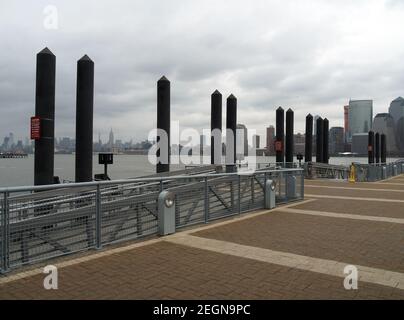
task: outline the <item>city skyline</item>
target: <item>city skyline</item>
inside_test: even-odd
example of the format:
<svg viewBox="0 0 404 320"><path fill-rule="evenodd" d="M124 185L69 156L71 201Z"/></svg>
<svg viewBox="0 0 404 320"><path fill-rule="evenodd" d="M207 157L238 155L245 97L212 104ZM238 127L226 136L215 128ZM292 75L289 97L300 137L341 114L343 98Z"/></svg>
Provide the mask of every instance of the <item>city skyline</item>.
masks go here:
<svg viewBox="0 0 404 320"><path fill-rule="evenodd" d="M364 154L365 146L358 146L358 139L365 141L362 136L371 130L375 132L386 134L387 140L387 151L393 155L403 154L402 144L404 139L400 138L397 130L402 130L402 124L398 125L404 116L404 100L401 96L391 101L388 112L382 112L378 113L373 116L373 100L349 100L349 104L343 106L343 118L344 122L343 126L333 126L329 128L329 139L331 154L335 155L342 152L351 151L358 154L357 149L362 150L359 154ZM123 139L115 139L115 134L111 127L104 144L99 131L97 140L93 138L93 152L103 152L107 151L120 152L127 150L148 149L154 141L146 140L137 141L132 138L127 140ZM20 139L16 137L12 131L3 137L3 142L0 146L0 152L12 151L32 153L33 149L33 142L26 137ZM72 137L55 137L55 152L65 152L70 153L75 151L75 139ZM262 136L266 139L264 149L267 155L273 155L275 127L271 124L265 128L266 134ZM259 142L262 135L256 133L252 136L248 133L250 129L258 131L256 128L247 128L244 124L238 123L237 128L242 130L244 135L244 147L253 146L257 138ZM304 142L305 137L304 133L294 131L294 135L301 143L295 143L295 154L302 153L301 147ZM204 146L210 146L210 139L206 139L205 131L202 131L200 137ZM315 114L313 125L313 135L316 135L316 121L320 116ZM357 135L356 144L353 144L352 138ZM181 145L187 143L187 141L180 141ZM223 139L225 136L225 131L223 131ZM243 154L247 154L246 148Z"/></svg>
<svg viewBox="0 0 404 320"><path fill-rule="evenodd" d="M232 93L239 99L239 121L251 128L259 129L258 134L263 135L266 126L275 121L275 109L280 105L295 110L297 132L304 132L304 117L308 112L325 115L330 121L330 126L341 126L340 106L350 99L371 98L374 102L374 114L379 113L386 109L392 98L403 94L400 88L404 75L401 59L403 50L395 39L403 39L404 31L400 26L404 6L397 1L322 2L317 0L304 0L284 4L277 1L257 1L253 5L240 1L226 3L198 2L194 1L165 3L155 2L122 1L119 6L106 2L96 7L80 3L80 11L74 2L54 1L60 22L56 29L46 29L43 24L46 2L27 3L24 16L18 10L18 1L3 6L1 24L3 29L13 28L12 37L4 35L4 45L12 50L13 54L0 53L2 72L0 76L0 94L2 106L1 128L7 132L12 131L18 136L26 137L30 118L34 113L35 54L47 45L57 57L56 76L56 136L74 136L75 96L75 62L86 53L95 61L94 134L107 134L107 128L115 127L124 140L136 137L142 141L156 124L156 106L155 91L156 81L164 74L172 83L172 118L180 121L181 125L199 129L209 126L210 93L217 89L226 97ZM14 38L25 38L15 43ZM134 41L122 41L123 37ZM80 31L80 40L75 36Z"/></svg>

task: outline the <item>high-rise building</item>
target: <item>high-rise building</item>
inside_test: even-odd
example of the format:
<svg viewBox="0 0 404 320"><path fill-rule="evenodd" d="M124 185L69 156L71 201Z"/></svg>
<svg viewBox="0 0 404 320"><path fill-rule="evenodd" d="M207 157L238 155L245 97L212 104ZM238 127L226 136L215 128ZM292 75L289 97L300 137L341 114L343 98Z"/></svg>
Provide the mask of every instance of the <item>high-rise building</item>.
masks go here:
<svg viewBox="0 0 404 320"><path fill-rule="evenodd" d="M391 102L389 109L389 113L393 119L395 124L399 121L401 117L404 117L404 99L401 97L399 97L397 98Z"/></svg>
<svg viewBox="0 0 404 320"><path fill-rule="evenodd" d="M392 101L389 108L389 113L393 119L394 120L395 132L396 144L400 152L404 154L404 100L402 97L398 97L398 98Z"/></svg>
<svg viewBox="0 0 404 320"><path fill-rule="evenodd" d="M394 127L394 121L392 117L389 113L380 113L375 116L372 129L375 133L384 134L386 135L386 149L389 154L397 154L398 151L396 141Z"/></svg>
<svg viewBox="0 0 404 320"><path fill-rule="evenodd" d="M112 153L114 146L114 135L112 129L112 127L109 134L109 138L108 145Z"/></svg>
<svg viewBox="0 0 404 320"><path fill-rule="evenodd" d="M266 147L268 155L274 155L275 151L275 145L274 147L275 139L275 129L272 125L266 128Z"/></svg>
<svg viewBox="0 0 404 320"><path fill-rule="evenodd" d="M260 136L258 135L254 135L253 138L253 145L254 149L259 149L260 147Z"/></svg>
<svg viewBox="0 0 404 320"><path fill-rule="evenodd" d="M359 156L366 156L368 152L368 133L357 133L352 135L352 152Z"/></svg>
<svg viewBox="0 0 404 320"><path fill-rule="evenodd" d="M13 147L15 143L14 138L14 134L11 132L10 131L9 138L9 143L10 147Z"/></svg>
<svg viewBox="0 0 404 320"><path fill-rule="evenodd" d="M248 131L245 125L243 124L237 124L236 139L237 144L236 145L237 150L236 151L237 154L244 155L244 156L248 155ZM238 150L238 148L243 148L240 150Z"/></svg>
<svg viewBox="0 0 404 320"><path fill-rule="evenodd" d="M329 154L332 155L338 155L338 153L340 153L344 152L344 145L345 141L344 132L344 128L342 127L332 127L329 131Z"/></svg>
<svg viewBox="0 0 404 320"><path fill-rule="evenodd" d="M344 106L344 143L347 142L347 136L349 129L349 105L345 105L347 106Z"/></svg>
<svg viewBox="0 0 404 320"><path fill-rule="evenodd" d="M373 100L349 100L348 123L349 128L348 132L347 141L348 143L352 142L352 135L360 133L367 133L372 128L373 110Z"/></svg>

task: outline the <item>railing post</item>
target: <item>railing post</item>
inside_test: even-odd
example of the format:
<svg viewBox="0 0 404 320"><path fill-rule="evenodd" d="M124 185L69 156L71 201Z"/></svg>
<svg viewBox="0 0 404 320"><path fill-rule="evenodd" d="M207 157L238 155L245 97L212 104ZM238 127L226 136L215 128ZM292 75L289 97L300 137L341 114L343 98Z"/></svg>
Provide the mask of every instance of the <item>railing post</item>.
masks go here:
<svg viewBox="0 0 404 320"><path fill-rule="evenodd" d="M251 177L250 185L251 189L251 201L253 205L255 202L255 183L254 181L255 175L254 173Z"/></svg>
<svg viewBox="0 0 404 320"><path fill-rule="evenodd" d="M204 215L205 223L208 223L209 219L209 194L208 177L205 177L204 186Z"/></svg>
<svg viewBox="0 0 404 320"><path fill-rule="evenodd" d="M238 214L241 214L241 176L239 173L238 178Z"/></svg>
<svg viewBox="0 0 404 320"><path fill-rule="evenodd" d="M101 198L100 186L98 183L96 191L96 239L96 249L101 249L102 247L102 234L101 227L102 217Z"/></svg>
<svg viewBox="0 0 404 320"><path fill-rule="evenodd" d="M2 247L1 268L3 273L7 272L9 268L9 211L8 196L8 192L4 192L3 196L2 217Z"/></svg>

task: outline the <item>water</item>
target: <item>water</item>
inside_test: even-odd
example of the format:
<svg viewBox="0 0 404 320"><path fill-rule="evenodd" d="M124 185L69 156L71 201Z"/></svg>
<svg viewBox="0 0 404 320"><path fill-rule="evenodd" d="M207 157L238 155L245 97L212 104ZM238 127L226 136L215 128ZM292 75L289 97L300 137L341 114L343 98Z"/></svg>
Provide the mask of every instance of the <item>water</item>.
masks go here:
<svg viewBox="0 0 404 320"><path fill-rule="evenodd" d="M28 185L33 185L34 181L34 156L29 154L28 158L14 159L0 159L0 187ZM113 179L118 179L133 178L155 173L155 166L149 163L147 156L141 155L114 155L114 164L108 167L108 174ZM55 155L55 175L60 177L61 180L74 181L75 155ZM354 162L367 163L367 158L339 157L333 157L329 159L331 164L348 165ZM93 160L93 173L103 173L103 166L98 164L98 155L94 155ZM275 157L257 157L257 162L275 162ZM173 165L171 169L183 169L184 165ZM389 162L395 159L388 159Z"/></svg>

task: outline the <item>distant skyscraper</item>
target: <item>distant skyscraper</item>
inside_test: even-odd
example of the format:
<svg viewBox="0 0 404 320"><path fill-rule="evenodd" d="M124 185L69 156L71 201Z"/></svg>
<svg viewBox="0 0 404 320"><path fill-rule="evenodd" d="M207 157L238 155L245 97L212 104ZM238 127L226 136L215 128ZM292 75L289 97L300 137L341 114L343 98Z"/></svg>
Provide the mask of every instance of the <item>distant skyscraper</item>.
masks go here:
<svg viewBox="0 0 404 320"><path fill-rule="evenodd" d="M348 121L349 128L348 132L347 141L352 143L352 135L359 133L367 133L372 128L373 110L373 100L350 100L349 104Z"/></svg>
<svg viewBox="0 0 404 320"><path fill-rule="evenodd" d="M332 127L329 132L329 153L332 155L336 155L340 153L344 152L344 144L345 140L344 135L344 128L342 127Z"/></svg>
<svg viewBox="0 0 404 320"><path fill-rule="evenodd" d="M243 150L236 150L239 155L243 154L244 156L248 155L248 132L246 126L243 124L237 124L236 140L237 144L237 149L240 145L241 148L241 141L243 141Z"/></svg>
<svg viewBox="0 0 404 320"><path fill-rule="evenodd" d="M258 135L254 135L253 138L253 146L255 149L259 149L260 147L260 136Z"/></svg>
<svg viewBox="0 0 404 320"><path fill-rule="evenodd" d="M402 97L398 97L398 98L392 101L389 108L389 113L393 119L394 120L395 132L396 144L401 153L404 153L404 100Z"/></svg>
<svg viewBox="0 0 404 320"><path fill-rule="evenodd" d="M275 130L274 126L270 125L266 130L266 148L269 155L274 155L275 150L274 149L275 134Z"/></svg>
<svg viewBox="0 0 404 320"><path fill-rule="evenodd" d="M357 133L352 136L352 152L355 153L360 156L364 156L367 155L368 151L368 133Z"/></svg>
<svg viewBox="0 0 404 320"><path fill-rule="evenodd" d="M398 151L395 136L394 125L394 121L392 117L389 113L380 113L375 116L372 129L375 133L384 134L386 135L386 146L387 152L390 154L399 152Z"/></svg>
<svg viewBox="0 0 404 320"><path fill-rule="evenodd" d="M9 138L9 144L11 148L15 143L14 140L14 134L11 132L10 131Z"/></svg>
<svg viewBox="0 0 404 320"><path fill-rule="evenodd" d="M344 107L344 143L347 142L347 136L349 129L349 105L345 106Z"/></svg>
<svg viewBox="0 0 404 320"><path fill-rule="evenodd" d="M112 153L114 146L114 135L112 129L112 127L109 134L109 139L108 144L111 150Z"/></svg>
<svg viewBox="0 0 404 320"><path fill-rule="evenodd" d="M402 97L398 97L398 98L392 101L389 108L389 113L393 119L395 123L395 124L399 121L401 117L404 117L404 100Z"/></svg>
<svg viewBox="0 0 404 320"><path fill-rule="evenodd" d="M200 135L200 155L204 155L204 149L206 146L206 136L204 135Z"/></svg>

